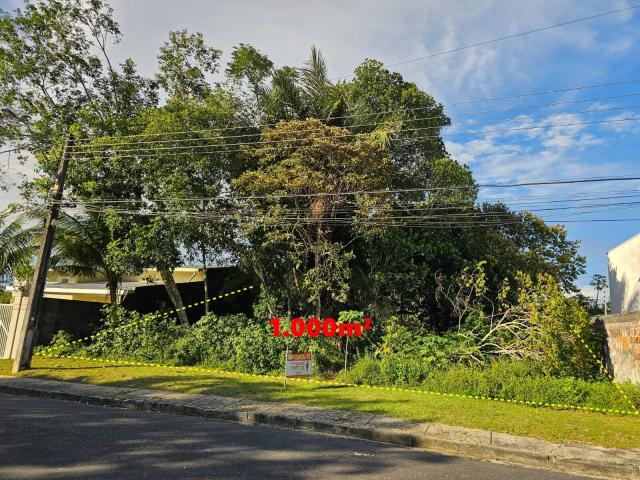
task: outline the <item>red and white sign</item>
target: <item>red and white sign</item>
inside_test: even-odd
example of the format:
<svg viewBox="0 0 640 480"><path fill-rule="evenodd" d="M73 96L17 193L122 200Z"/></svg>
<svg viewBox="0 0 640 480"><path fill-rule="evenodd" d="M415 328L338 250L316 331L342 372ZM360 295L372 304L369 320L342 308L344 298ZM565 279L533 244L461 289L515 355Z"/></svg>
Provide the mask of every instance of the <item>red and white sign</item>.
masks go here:
<svg viewBox="0 0 640 480"><path fill-rule="evenodd" d="M285 368L285 377L311 377L312 363L312 356L311 352L306 352L302 353L287 353Z"/></svg>

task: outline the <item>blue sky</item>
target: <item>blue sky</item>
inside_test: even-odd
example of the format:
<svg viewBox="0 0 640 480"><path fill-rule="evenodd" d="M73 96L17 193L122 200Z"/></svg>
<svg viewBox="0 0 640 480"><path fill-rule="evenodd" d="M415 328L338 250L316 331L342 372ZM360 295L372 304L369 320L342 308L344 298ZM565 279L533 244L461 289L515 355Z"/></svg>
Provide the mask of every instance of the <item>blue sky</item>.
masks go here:
<svg viewBox="0 0 640 480"><path fill-rule="evenodd" d="M640 121L473 135L468 130L493 130L622 118L640 117L640 95L497 114L466 116L470 112L640 93L640 83L486 103L451 106L468 100L627 80L639 79L640 13L639 9L393 68L441 101L455 124L444 134L450 154L470 166L480 183L640 174ZM388 64L453 48L631 5L625 1L522 0L424 1L325 1L321 2L275 1L135 0L115 0L110 3L123 32L123 41L112 50L116 59L132 57L146 75L155 72L155 57L169 30L186 29L203 32L208 42L228 54L232 46L241 42L253 44L279 64L299 65L307 58L311 44L321 48L333 76L347 75L365 58L376 58ZM638 201L640 196L598 201L598 196L633 195L632 189L640 190L640 181L607 184L481 191L482 199L502 199L515 206L526 201L558 200L586 194L584 203ZM606 272L606 251L640 231L640 221L613 223L568 223L569 237L582 240L581 252L588 258L588 274L579 282L586 287L590 274ZM640 218L640 207L582 213L573 210L539 213L548 220L575 220L583 218ZM542 115L575 112L543 119L531 119L517 114ZM15 197L15 191L0 195L0 206ZM13 9L20 2L0 0L3 9ZM604 112L576 113L587 109L615 109Z"/></svg>

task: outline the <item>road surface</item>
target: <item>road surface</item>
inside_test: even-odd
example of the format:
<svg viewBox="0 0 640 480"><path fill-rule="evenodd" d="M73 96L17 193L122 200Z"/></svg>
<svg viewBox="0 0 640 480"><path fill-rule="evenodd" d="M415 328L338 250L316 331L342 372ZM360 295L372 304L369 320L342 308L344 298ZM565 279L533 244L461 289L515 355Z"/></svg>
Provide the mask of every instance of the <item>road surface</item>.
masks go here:
<svg viewBox="0 0 640 480"><path fill-rule="evenodd" d="M67 479L97 480L162 479L190 480L194 479L291 479L408 480L412 479L437 480L567 480L580 478L552 472L470 460L360 440L291 430L151 412L131 411L42 398L24 397L0 394L0 478L5 480L40 479L46 480Z"/></svg>

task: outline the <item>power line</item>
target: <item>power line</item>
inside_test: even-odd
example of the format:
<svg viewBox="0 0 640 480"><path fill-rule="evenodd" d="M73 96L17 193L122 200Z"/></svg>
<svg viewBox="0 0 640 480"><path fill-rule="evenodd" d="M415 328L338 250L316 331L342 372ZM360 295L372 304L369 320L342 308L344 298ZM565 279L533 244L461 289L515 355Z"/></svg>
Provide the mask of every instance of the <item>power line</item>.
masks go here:
<svg viewBox="0 0 640 480"><path fill-rule="evenodd" d="M286 139L265 141L263 140L220 144L209 142L244 137L261 137L260 133L239 135L205 138L189 138L165 140L150 140L103 144L105 145L86 145L89 149L78 148L80 154L104 153L106 148L112 148L116 146L141 145L148 145L126 149L114 149L118 154L132 152L144 153L171 150L182 150L192 148L196 149L214 147L246 146L250 145L284 143L310 141L312 138L304 138ZM560 116L575 115L589 113L598 113L640 108L639 104L613 107L597 108L575 111L558 112L544 115L520 115L509 118L483 122L484 125L499 124L517 120L535 120L546 119ZM402 132L420 130L438 130L452 126L478 125L478 122L470 121L452 125L446 124L408 129L400 129L396 132ZM363 132L338 135L317 136L312 139L359 137L370 135L372 132ZM443 118L439 117L420 117L402 121L408 123ZM355 125L347 128L366 127L375 127L386 124L384 121L370 124ZM328 126L322 128L302 129L295 133L322 131ZM194 145L176 145L184 142L199 142ZM167 143L173 144L169 146L156 146L156 144L163 144Z"/></svg>
<svg viewBox="0 0 640 480"><path fill-rule="evenodd" d="M628 219L575 219L576 216L588 214L615 208L616 210L640 207L640 201L626 201L550 207L525 210L494 210L490 207L481 209L471 204L455 208L449 206L435 207L401 204L383 205L375 205L370 208L380 212L366 217L359 214L355 203L350 207L331 208L332 216L309 216L308 207L286 207L277 211L274 217L270 211L255 210L254 206L246 208L242 206L212 210L146 210L85 205L82 214L109 212L135 216L161 216L179 218L190 218L198 220L218 221L259 222L256 228L299 227L320 224L331 226L348 226L352 225L417 228L449 228L494 227L508 225L527 224L527 213L572 210L573 220L548 220L544 222L571 223L625 221ZM602 181L621 180L617 177L612 179L599 178L591 179L577 179L571 181ZM548 180L535 184L550 184ZM525 182L529 186L535 182ZM583 202L590 199L577 199ZM636 197L640 191L634 191ZM604 200L605 196L595 200Z"/></svg>
<svg viewBox="0 0 640 480"><path fill-rule="evenodd" d="M468 136L530 130L551 129L575 126L615 123L631 122L640 121L640 116L638 117L578 122L560 124L517 127L504 129L484 130L473 130L449 133L448 136L458 136L463 135ZM98 152L101 158L113 157L122 158L141 158L158 157L159 153L118 155L118 152ZM440 135L420 135L416 136L401 138L390 138L389 141L409 141L435 139L440 139ZM288 143L296 141L301 142L311 140L307 138L301 139L279 140L270 141L250 142L238 144L244 146L275 143ZM243 148L228 150L207 150L196 152L201 155L206 154L214 154L237 153L245 151ZM192 151L172 151L164 155L190 155L196 153ZM401 129L397 132L416 132L433 128L431 127L422 127L410 129ZM348 137L358 135L371 135L370 134L348 134L330 137L333 138ZM75 158L89 159L93 157L85 155ZM225 147L231 144L225 144L218 147ZM171 150L181 149L179 146Z"/></svg>
<svg viewBox="0 0 640 480"><path fill-rule="evenodd" d="M586 99L573 100L539 104L526 105L497 109L491 109L482 111L466 112L462 112L455 115L461 116L474 116L532 109L538 109L562 105L567 105L618 99L640 96L640 93L634 92L626 94L608 96L594 97ZM254 133L235 135L227 135L216 137L199 137L153 140L137 140L133 141L116 143L92 144L86 143L79 148L89 147L96 149L101 146L108 147L127 145L158 144L170 143L171 144L183 142L233 138L252 137L259 137L263 132L256 132ZM446 118L446 115L442 114L433 116L401 119L402 122L413 122L429 120L434 120ZM374 122L376 123L349 125L345 125L341 127L347 129L358 128L382 125L389 122ZM185 131L178 133L211 133L215 130L208 129ZM312 132L321 130L324 128L309 128L299 130L299 132ZM429 109L432 107L417 107L415 110ZM442 127L450 126L454 127L461 124L455 123L451 125L442 125ZM166 132L170 135L178 132ZM566 112L565 114L582 112ZM598 110L585 110L588 112ZM505 119L495 122L506 121Z"/></svg>
<svg viewBox="0 0 640 480"><path fill-rule="evenodd" d="M640 5L633 5L628 7L579 18L555 24L537 28L521 32L467 45L435 53L401 61L387 65L387 67L392 67L434 58L445 55L492 44L507 40L566 26L594 19L612 15L640 8ZM356 74L350 74L336 78L339 79L350 78Z"/></svg>
<svg viewBox="0 0 640 480"><path fill-rule="evenodd" d="M319 217L310 217L307 211L280 212L275 216L267 212L253 212L249 213L233 212L224 213L216 212L175 211L171 210L153 211L125 210L110 210L111 213L134 216L189 218L203 220L225 222L233 221L259 223L270 226L303 225L311 225L324 224L328 225L345 224L369 224L390 221L403 222L412 221L416 222L447 221L463 222L464 221L513 219L525 214L539 215L540 212L548 212L571 211L571 215L576 216L605 211L627 209L640 207L640 202L631 202L625 203L617 202L606 204L596 204L589 206L578 206L560 207L532 210L516 210L501 212L483 211L453 212L439 213L430 212L421 214L412 210L408 213L405 209L385 210L383 215L361 216L352 211L339 212L343 216ZM105 209L93 207L85 210L86 213L105 213Z"/></svg>
<svg viewBox="0 0 640 480"><path fill-rule="evenodd" d="M640 79L625 80L587 85L583 85L542 91L521 93L513 95L469 100L451 103L449 106L456 106L487 102L493 102L505 100L577 91L640 83ZM101 140L175 135L190 133L198 133L237 130L253 128L271 127L279 124L281 122L273 122L254 125L243 125L232 127L222 127L210 129L192 130L187 130L167 132L144 133L115 136L83 137L76 139L77 142ZM323 121L337 120L349 118L383 115L393 113L399 113L433 108L436 106L429 106L427 107L418 107L357 114L327 117L319 119Z"/></svg>
<svg viewBox="0 0 640 480"><path fill-rule="evenodd" d="M488 204L490 208L494 208L498 204L509 204L509 207L534 207L542 205L575 203L598 200L613 200L634 198L640 196L640 190L624 190L615 195L604 195L593 193L578 193L569 198L549 199L550 195L540 196L528 196L522 197L525 201L518 201L513 202L503 199L494 200L493 203L483 202L478 203L483 207ZM162 198L151 200L92 200L78 202L84 207L101 206L108 209L110 205L126 204L131 205L141 204L141 206L150 205L157 205L161 203L188 205L192 203L205 204L211 200L204 198ZM453 201L446 201L446 204L436 203L436 206L409 206L405 204L397 210L425 211L440 210L451 210L457 208L464 209L473 208L469 202ZM244 208L233 205L228 207L214 207L219 211L232 211ZM353 207L347 208L331 208L336 212L352 211ZM545 200L526 201L533 198L545 198ZM287 211L295 210L295 207L286 206ZM414 201L413 204L421 205L424 201ZM67 205L70 201L62 201L61 205ZM210 207L205 205L205 211L209 211ZM348 203L353 206L358 205L353 202ZM577 205L583 208L584 205ZM297 209L302 210L303 206ZM343 204L346 199L342 199Z"/></svg>
<svg viewBox="0 0 640 480"><path fill-rule="evenodd" d="M229 195L210 197L175 197L135 199L137 198L125 199L121 198L85 200L84 203L123 203L142 202L149 203L167 201L204 201L255 200L272 200L292 198L335 197L350 195L395 195L405 193L419 193L443 191L449 192L463 190L473 190L477 188L496 189L538 186L597 183L636 181L640 181L640 175L630 175L627 176L593 177L574 179L531 180L509 183L490 183L452 186L446 187L431 186L399 189L359 190L340 192L323 192L279 194L265 195L233 196ZM61 200L65 202L70 200Z"/></svg>
<svg viewBox="0 0 640 480"><path fill-rule="evenodd" d="M339 226L362 225L388 227L431 228L455 228L488 227L511 225L524 225L528 220L518 216L528 212L523 212L480 212L469 214L465 217L461 214L455 215L448 214L424 216L402 216L342 218L338 217L324 218L302 217L279 218L275 221L264 221L261 228L271 228L296 225L303 226L313 225L320 223L330 226ZM160 216L184 218L189 217L202 220L215 219L229 221L229 216L212 217L204 215L190 215L185 212L154 212L126 211L122 214L141 216ZM547 223L575 223L640 221L640 218L618 219L573 219L566 220L543 220ZM236 218L240 220L249 220L253 222L262 218L254 214ZM583 213L593 213L594 210Z"/></svg>

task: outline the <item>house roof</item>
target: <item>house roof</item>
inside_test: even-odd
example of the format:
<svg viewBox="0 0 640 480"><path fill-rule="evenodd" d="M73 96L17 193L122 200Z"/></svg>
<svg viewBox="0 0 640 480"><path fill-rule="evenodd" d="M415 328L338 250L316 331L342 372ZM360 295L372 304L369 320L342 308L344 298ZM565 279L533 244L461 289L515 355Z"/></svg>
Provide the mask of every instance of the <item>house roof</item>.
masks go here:
<svg viewBox="0 0 640 480"><path fill-rule="evenodd" d="M45 293L68 293L91 294L109 294L109 288L105 282L86 282L84 283L47 283L45 286ZM139 287L149 286L158 284L150 284L145 281L133 281L131 282L122 282L119 289L119 294L130 291L132 291Z"/></svg>

